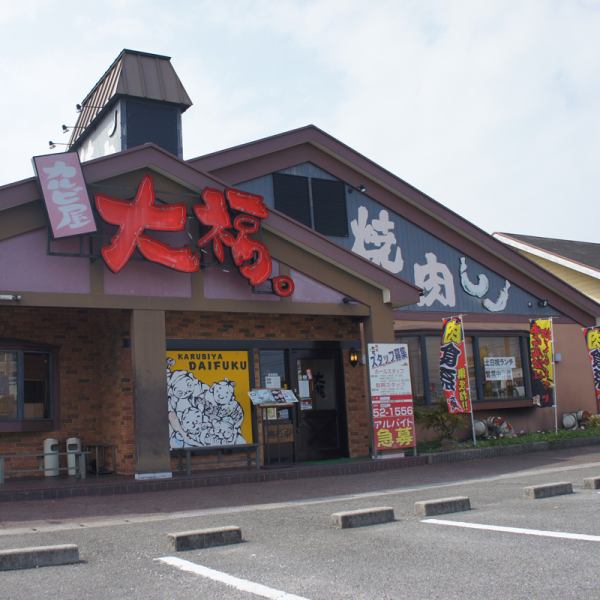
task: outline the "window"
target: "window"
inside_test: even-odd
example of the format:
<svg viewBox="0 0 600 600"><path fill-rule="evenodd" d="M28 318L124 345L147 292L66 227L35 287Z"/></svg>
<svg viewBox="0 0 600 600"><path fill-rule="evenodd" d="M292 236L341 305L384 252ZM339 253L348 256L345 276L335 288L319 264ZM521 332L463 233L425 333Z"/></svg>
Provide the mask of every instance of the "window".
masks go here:
<svg viewBox="0 0 600 600"><path fill-rule="evenodd" d="M511 398L522 399L526 397L521 342L519 337L486 337L480 336L478 340L479 357L478 380L482 382L484 400L492 400L500 398Z"/></svg>
<svg viewBox="0 0 600 600"><path fill-rule="evenodd" d="M340 181L284 174L273 173L274 204L276 209L305 225L326 236L348 237L348 229L345 184Z"/></svg>
<svg viewBox="0 0 600 600"><path fill-rule="evenodd" d="M527 334L503 335L484 334L465 337L471 396L474 403L487 402L525 401L531 397ZM440 334L397 334L397 342L408 344L413 397L415 404L433 404L443 397L439 370Z"/></svg>
<svg viewBox="0 0 600 600"><path fill-rule="evenodd" d="M265 388L269 387L280 388L288 388L287 371L286 367L287 361L286 352L283 350L261 350L259 354L260 376L260 387Z"/></svg>
<svg viewBox="0 0 600 600"><path fill-rule="evenodd" d="M12 348L0 347L0 423L34 421L47 421L53 417L52 410L53 393L51 384L54 359L52 351L32 348ZM4 426L1 430L8 430Z"/></svg>

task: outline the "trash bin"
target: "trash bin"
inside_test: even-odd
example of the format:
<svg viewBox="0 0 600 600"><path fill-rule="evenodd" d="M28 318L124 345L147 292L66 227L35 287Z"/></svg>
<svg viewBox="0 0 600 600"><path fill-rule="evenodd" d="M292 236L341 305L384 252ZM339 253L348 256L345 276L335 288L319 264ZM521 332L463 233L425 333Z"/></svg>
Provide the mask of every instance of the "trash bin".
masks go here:
<svg viewBox="0 0 600 600"><path fill-rule="evenodd" d="M44 439L43 450L44 455L43 459L45 476L59 476L59 451L58 440L52 438Z"/></svg>
<svg viewBox="0 0 600 600"><path fill-rule="evenodd" d="M74 437L66 439L67 462L68 468L68 475L73 476L77 474L77 454L81 452L81 439Z"/></svg>

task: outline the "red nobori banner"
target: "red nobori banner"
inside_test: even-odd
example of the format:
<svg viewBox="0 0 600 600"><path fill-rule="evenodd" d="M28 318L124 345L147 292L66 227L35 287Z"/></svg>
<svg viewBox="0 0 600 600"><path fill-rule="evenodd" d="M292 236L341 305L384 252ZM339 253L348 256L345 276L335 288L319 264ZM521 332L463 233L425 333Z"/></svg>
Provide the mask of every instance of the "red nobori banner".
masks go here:
<svg viewBox="0 0 600 600"><path fill-rule="evenodd" d="M597 406L597 413L600 413L600 327L592 327L584 329L586 344L592 368Z"/></svg>
<svg viewBox="0 0 600 600"><path fill-rule="evenodd" d="M536 319L530 321L530 349L532 380L532 392L534 403L541 407L546 407L553 406L554 402L554 373L553 350L552 321L549 317L544 319Z"/></svg>
<svg viewBox="0 0 600 600"><path fill-rule="evenodd" d="M448 408L448 413L471 413L471 404L468 374L468 370L462 318L458 316L444 319L441 338L440 357L440 374L442 389Z"/></svg>
<svg viewBox="0 0 600 600"><path fill-rule="evenodd" d="M371 394L375 447L378 452L396 449L413 448L416 444L411 384L408 353L408 348L406 344L368 344L370 388Z"/></svg>

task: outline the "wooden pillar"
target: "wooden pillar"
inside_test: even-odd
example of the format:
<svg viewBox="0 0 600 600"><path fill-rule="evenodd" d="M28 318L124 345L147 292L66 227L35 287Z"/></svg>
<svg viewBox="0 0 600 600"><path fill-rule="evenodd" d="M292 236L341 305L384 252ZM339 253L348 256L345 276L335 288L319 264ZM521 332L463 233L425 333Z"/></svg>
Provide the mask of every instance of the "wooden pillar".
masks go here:
<svg viewBox="0 0 600 600"><path fill-rule="evenodd" d="M133 310L131 318L132 359L134 378L136 461L136 479L168 478L172 476L170 459L166 373L166 349L165 312L160 310Z"/></svg>
<svg viewBox="0 0 600 600"><path fill-rule="evenodd" d="M394 313L391 305L381 304L377 305L373 304L370 306L371 314L369 318L364 321L365 343L391 343L395 341L394 326Z"/></svg>

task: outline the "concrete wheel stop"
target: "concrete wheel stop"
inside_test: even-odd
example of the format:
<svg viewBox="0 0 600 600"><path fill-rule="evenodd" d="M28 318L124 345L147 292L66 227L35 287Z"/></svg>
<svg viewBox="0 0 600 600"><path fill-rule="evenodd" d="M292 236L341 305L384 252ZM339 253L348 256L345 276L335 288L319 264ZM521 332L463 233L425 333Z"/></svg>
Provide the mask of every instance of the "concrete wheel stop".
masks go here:
<svg viewBox="0 0 600 600"><path fill-rule="evenodd" d="M390 507L375 507L371 508L333 513L331 517L333 525L341 529L361 527L385 523L394 521L394 510Z"/></svg>
<svg viewBox="0 0 600 600"><path fill-rule="evenodd" d="M64 545L30 547L2 550L0 552L0 571L23 569L30 569L48 566L56 566L80 563L78 546L73 544L66 544Z"/></svg>
<svg viewBox="0 0 600 600"><path fill-rule="evenodd" d="M470 499L464 496L460 496L424 501L419 501L415 503L415 512L417 516L432 516L457 512L467 511L471 510Z"/></svg>
<svg viewBox="0 0 600 600"><path fill-rule="evenodd" d="M225 527L205 529L201 530L192 530L167 534L171 548L176 551L185 551L239 543L243 541L240 527L235 526L229 526Z"/></svg>

